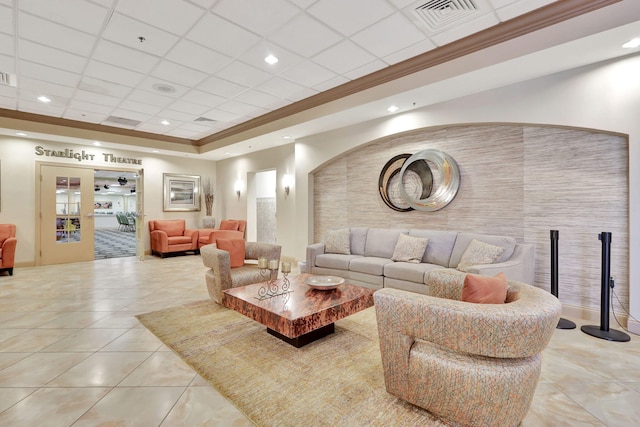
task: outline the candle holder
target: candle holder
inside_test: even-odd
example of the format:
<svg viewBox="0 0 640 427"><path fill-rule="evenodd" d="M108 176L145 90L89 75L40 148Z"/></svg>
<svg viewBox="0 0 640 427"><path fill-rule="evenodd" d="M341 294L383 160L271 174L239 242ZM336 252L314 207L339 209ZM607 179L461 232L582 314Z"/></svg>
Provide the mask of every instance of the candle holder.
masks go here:
<svg viewBox="0 0 640 427"><path fill-rule="evenodd" d="M260 270L261 277L265 277L268 269L268 280L265 279L262 286L258 289L258 295L257 299L262 300L275 297L275 296L286 295L285 306L287 302L290 284L289 280L287 276L291 269L290 263L284 263L282 268L284 278L282 281L282 286L280 289L280 283L277 278L278 272L278 260L267 260L263 258L258 260L258 266Z"/></svg>

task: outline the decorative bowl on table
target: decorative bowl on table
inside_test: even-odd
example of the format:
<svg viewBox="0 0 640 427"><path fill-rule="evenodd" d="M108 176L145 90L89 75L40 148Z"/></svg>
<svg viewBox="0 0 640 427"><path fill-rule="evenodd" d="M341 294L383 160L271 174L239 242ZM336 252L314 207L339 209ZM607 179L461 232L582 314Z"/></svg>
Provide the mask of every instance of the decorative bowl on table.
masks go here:
<svg viewBox="0 0 640 427"><path fill-rule="evenodd" d="M339 277L335 276L314 276L306 278L305 282L307 285L315 289L322 290L329 290L337 288L340 284L344 283L344 278Z"/></svg>

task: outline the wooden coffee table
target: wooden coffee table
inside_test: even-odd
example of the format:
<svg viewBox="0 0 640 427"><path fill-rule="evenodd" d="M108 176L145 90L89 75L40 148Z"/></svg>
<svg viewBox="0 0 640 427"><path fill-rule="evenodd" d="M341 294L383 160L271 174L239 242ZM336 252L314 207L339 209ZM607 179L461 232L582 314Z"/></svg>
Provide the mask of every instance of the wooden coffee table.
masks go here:
<svg viewBox="0 0 640 427"><path fill-rule="evenodd" d="M374 305L373 298L374 290L350 284L346 282L331 290L316 290L305 284L305 279L313 275L303 274L289 278L290 283L289 294L259 300L259 290L265 283L261 283L229 289L223 291L222 304L266 326L269 333L298 348L334 332L334 322ZM282 279L278 279L278 283L281 287Z"/></svg>

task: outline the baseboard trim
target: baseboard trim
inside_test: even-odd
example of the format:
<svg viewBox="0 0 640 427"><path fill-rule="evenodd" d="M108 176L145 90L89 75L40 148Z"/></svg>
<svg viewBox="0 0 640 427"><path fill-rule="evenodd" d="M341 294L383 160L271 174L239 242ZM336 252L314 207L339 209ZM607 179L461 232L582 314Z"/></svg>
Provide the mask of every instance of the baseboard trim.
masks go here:
<svg viewBox="0 0 640 427"><path fill-rule="evenodd" d="M600 324L600 310L578 306L563 304L562 315L565 316L590 321L596 322L596 324ZM629 322L628 315L625 313L616 312L617 322L611 310L609 313L609 324L611 328L618 328L618 321L625 328L629 328L628 324L637 323L636 327L640 328L640 323L634 322Z"/></svg>

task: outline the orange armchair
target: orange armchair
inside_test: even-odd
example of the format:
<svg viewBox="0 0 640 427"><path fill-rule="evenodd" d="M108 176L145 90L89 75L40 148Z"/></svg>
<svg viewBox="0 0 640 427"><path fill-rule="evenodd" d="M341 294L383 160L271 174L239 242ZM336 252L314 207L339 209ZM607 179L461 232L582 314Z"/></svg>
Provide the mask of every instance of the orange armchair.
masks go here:
<svg viewBox="0 0 640 427"><path fill-rule="evenodd" d="M186 229L185 220L180 219L174 220L150 220L149 225L151 246L152 254L157 255L163 258L168 254L191 251L198 254L198 230L192 230Z"/></svg>
<svg viewBox="0 0 640 427"><path fill-rule="evenodd" d="M6 271L12 276L13 272L16 244L17 246L16 231L16 226L13 224L0 224L0 272Z"/></svg>
<svg viewBox="0 0 640 427"><path fill-rule="evenodd" d="M201 229L199 230L198 248L210 244L215 243L216 239L245 239L246 226L247 220L222 220L218 229Z"/></svg>

